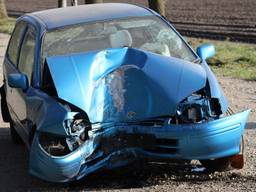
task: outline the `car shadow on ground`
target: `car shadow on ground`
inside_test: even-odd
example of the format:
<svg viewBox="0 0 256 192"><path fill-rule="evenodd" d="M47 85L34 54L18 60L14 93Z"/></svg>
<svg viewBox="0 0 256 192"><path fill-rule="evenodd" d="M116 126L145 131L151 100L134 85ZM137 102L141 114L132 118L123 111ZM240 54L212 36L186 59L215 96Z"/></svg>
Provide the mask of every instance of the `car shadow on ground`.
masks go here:
<svg viewBox="0 0 256 192"><path fill-rule="evenodd" d="M29 157L28 151L24 145L16 145L12 143L9 131L9 127L4 127L0 129L0 185L2 190L6 191L19 190L23 191L32 190L39 191L52 190L56 191L93 190L98 190L125 189L147 187L164 184L165 183L176 183L180 182L197 183L211 181L219 181L225 179L234 181L234 180L243 178L247 180L252 180L256 182L255 177L245 176L242 175L238 172L231 172L227 174L211 174L206 171L193 171L195 167L201 169L200 164L194 163L195 164L177 162L167 163L145 163L137 162L129 166L113 170L106 170L92 174L79 181L69 183L59 184L46 182L29 175L28 171Z"/></svg>
<svg viewBox="0 0 256 192"><path fill-rule="evenodd" d="M246 129L256 129L256 122L248 122L246 126Z"/></svg>

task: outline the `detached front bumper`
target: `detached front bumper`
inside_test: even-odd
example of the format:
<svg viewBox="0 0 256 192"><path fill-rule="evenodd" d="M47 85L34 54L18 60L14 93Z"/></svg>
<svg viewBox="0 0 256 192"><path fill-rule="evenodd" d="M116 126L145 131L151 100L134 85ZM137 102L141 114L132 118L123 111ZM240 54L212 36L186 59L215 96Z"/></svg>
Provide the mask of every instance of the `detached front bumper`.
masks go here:
<svg viewBox="0 0 256 192"><path fill-rule="evenodd" d="M92 132L91 138L82 146L68 155L61 157L56 157L50 156L41 148L36 134L31 150L30 159L30 172L35 175L45 180L56 182L64 182L79 179L88 174L102 168L109 169L125 165L135 160L142 159L157 161L172 159L214 159L238 154L240 149L240 141L250 110L216 120L203 123L180 125L167 125L160 127L156 127L133 125L113 125L96 132Z"/></svg>

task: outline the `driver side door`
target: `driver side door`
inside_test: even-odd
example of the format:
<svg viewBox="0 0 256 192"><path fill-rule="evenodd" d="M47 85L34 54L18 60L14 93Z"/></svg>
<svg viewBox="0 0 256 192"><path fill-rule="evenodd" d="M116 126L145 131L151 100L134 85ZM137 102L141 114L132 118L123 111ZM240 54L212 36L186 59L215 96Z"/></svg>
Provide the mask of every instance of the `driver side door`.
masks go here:
<svg viewBox="0 0 256 192"><path fill-rule="evenodd" d="M27 140L28 134L29 136L29 131L27 127L27 106L26 102L27 94L31 86L33 86L33 74L35 62L36 37L36 34L34 28L30 25L28 25L23 39L20 48L20 53L18 59L18 63L16 73L21 73L26 75L28 83L27 82L28 86L27 92L19 88L14 88L8 87L12 90L9 93L10 98L11 102L8 103L13 111L12 115L12 119L14 122L16 126L17 131L18 131L23 139L23 140Z"/></svg>

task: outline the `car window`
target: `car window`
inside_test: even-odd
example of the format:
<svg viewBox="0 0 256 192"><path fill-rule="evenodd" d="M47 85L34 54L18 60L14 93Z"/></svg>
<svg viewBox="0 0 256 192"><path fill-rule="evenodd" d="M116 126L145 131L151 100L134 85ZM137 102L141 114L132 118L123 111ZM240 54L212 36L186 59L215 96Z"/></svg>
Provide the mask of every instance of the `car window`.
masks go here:
<svg viewBox="0 0 256 192"><path fill-rule="evenodd" d="M155 16L144 17L112 20L108 21L100 21L96 23L88 23L70 26L59 29L52 30L46 33L43 48L43 58L50 56L63 55L88 51L101 50L109 48L132 47L166 56L174 57L190 61L194 61L198 58L191 49L167 23Z"/></svg>
<svg viewBox="0 0 256 192"><path fill-rule="evenodd" d="M21 43L23 33L26 27L26 23L24 22L19 22L16 26L13 33L10 41L9 46L7 53L9 59L16 67L17 65L17 60L18 56L20 41Z"/></svg>
<svg viewBox="0 0 256 192"><path fill-rule="evenodd" d="M35 34L32 28L28 28L28 29L25 35L21 48L19 63L18 67L20 71L21 72L27 75L29 82L30 84L31 82L33 72L33 68L35 59L35 44L36 40L35 38Z"/></svg>

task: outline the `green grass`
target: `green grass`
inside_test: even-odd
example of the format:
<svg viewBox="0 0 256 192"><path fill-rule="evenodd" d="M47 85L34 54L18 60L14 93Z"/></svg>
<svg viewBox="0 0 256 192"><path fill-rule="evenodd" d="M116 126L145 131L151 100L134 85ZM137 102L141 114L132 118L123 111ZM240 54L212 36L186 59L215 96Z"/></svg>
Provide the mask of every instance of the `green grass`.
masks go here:
<svg viewBox="0 0 256 192"><path fill-rule="evenodd" d="M195 48L202 44L207 43L211 43L215 46L216 50L216 55L212 58L207 61L210 66L215 73L220 76L227 76L236 78L240 78L248 80L256 80L256 44L250 44L233 42L225 41L218 41L192 38L188 38L189 43Z"/></svg>
<svg viewBox="0 0 256 192"><path fill-rule="evenodd" d="M0 18L0 32L2 33L6 33L11 34L12 31L14 27L16 19L14 18L8 17L10 18Z"/></svg>

